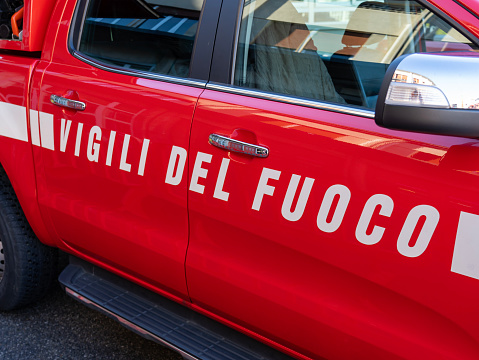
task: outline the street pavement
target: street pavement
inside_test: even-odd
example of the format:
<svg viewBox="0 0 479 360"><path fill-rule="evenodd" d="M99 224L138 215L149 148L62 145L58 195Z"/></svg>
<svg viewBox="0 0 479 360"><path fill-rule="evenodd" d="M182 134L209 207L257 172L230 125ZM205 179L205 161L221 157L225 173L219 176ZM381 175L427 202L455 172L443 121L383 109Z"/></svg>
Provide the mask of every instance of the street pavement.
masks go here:
<svg viewBox="0 0 479 360"><path fill-rule="evenodd" d="M159 360L182 360L181 356L151 341L145 339L126 329L113 320L88 308L65 294L58 285L40 302L27 308L6 313L0 312L0 360L37 360L64 359L127 360L141 359L146 360L152 359Z"/></svg>

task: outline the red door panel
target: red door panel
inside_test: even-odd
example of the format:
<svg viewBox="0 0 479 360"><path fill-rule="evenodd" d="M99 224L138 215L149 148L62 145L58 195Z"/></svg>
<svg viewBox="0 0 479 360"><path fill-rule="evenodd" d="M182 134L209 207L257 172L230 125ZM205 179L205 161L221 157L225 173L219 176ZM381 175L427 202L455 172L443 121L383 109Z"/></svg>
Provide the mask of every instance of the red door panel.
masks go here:
<svg viewBox="0 0 479 360"><path fill-rule="evenodd" d="M479 211L477 140L395 132L377 127L371 119L208 90L201 97L195 115L188 161L191 175L189 180L190 242L187 259L187 274L190 296L194 302L274 341L313 358L324 356L328 358L476 358L479 354L476 308L479 298L478 281L473 272L457 271L454 267L468 266L465 251L460 250L458 244L468 244L462 232L476 227ZM268 158L239 155L208 144L209 134L216 134L269 148Z"/></svg>
<svg viewBox="0 0 479 360"><path fill-rule="evenodd" d="M147 283L180 297L187 297L184 269L184 261L188 239L188 229L186 203L186 184L175 187L166 186L164 180L171 144L188 145L192 114L201 89L119 74L96 69L70 56L70 64L52 63L36 75L36 84L41 84L37 107L32 108L38 111L35 154L42 167L38 183L40 204L49 214L62 241L74 252L110 267L140 281ZM50 103L50 95L71 97L75 97L86 104L85 111L73 111Z"/></svg>

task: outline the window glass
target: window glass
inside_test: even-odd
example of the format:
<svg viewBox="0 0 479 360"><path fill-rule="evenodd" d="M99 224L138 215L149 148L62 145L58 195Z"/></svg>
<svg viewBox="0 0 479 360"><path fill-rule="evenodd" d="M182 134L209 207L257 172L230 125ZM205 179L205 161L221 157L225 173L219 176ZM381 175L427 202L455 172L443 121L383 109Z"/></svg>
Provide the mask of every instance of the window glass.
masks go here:
<svg viewBox="0 0 479 360"><path fill-rule="evenodd" d="M415 1L387 0L383 1L325 0L246 0L242 18L235 70L234 84L266 91L374 109L380 86L388 66L398 56L409 53L454 51L459 52L476 50L476 46L450 25Z"/></svg>
<svg viewBox="0 0 479 360"><path fill-rule="evenodd" d="M188 76L191 57L203 0L122 0L121 3L115 0L92 0L89 4L80 40L79 51L104 63L125 69L131 69L182 77Z"/></svg>

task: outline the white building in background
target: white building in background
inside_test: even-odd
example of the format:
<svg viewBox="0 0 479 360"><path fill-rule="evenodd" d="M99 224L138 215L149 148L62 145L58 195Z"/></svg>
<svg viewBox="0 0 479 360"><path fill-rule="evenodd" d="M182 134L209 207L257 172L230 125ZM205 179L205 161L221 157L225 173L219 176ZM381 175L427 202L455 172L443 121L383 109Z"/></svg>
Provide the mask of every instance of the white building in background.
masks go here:
<svg viewBox="0 0 479 360"><path fill-rule="evenodd" d="M397 69L394 74L393 79L393 81L405 83L411 83L415 84L424 85L435 86L434 82L433 82L428 78L422 75L407 71L405 71Z"/></svg>

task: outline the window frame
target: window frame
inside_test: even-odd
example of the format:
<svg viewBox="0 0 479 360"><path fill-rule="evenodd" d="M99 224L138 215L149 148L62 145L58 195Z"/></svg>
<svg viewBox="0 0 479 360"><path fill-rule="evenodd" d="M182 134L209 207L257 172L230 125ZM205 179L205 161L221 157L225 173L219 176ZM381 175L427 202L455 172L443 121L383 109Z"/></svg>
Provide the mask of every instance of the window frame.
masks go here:
<svg viewBox="0 0 479 360"><path fill-rule="evenodd" d="M309 99L244 87L234 85L234 79L237 51L239 43L240 27L245 0L229 0L224 3L229 3L228 9L223 5L218 25L218 34L213 54L211 76L206 88L213 90L268 100L276 101L300 106L304 106L323 110L364 117L374 119L375 115L375 110L349 104L340 104L319 100ZM464 27L441 10L425 0L414 0L454 28L474 44L479 47L479 40ZM236 14L234 18L231 13L231 9L237 7ZM223 54L231 54L231 57L227 57Z"/></svg>
<svg viewBox="0 0 479 360"><path fill-rule="evenodd" d="M224 0L204 0L198 24L198 29L195 37L190 64L189 77L180 77L140 70L132 69L125 69L89 56L79 51L79 45L84 25L88 7L92 0L79 0L76 5L68 36L68 49L71 55L81 61L102 70L120 74L161 81L178 84L204 88L209 79L214 43L215 42L210 40L215 38L222 2ZM196 50L201 48L201 52Z"/></svg>

